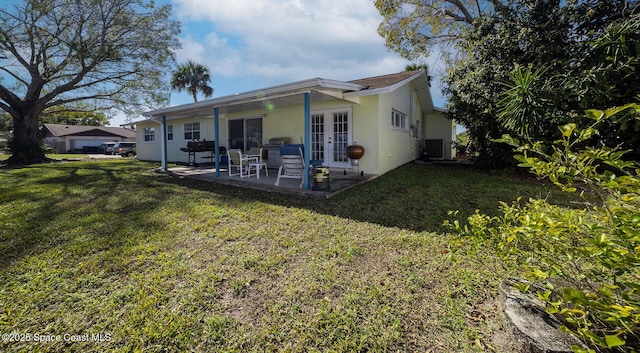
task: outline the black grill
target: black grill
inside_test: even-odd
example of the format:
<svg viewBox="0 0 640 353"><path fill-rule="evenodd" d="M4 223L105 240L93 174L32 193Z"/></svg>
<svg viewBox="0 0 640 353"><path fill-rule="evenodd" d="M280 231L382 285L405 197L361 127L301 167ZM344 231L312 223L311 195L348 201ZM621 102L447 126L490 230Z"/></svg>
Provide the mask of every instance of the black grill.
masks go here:
<svg viewBox="0 0 640 353"><path fill-rule="evenodd" d="M201 158L211 159L215 158L214 154L215 148L215 141L189 141L186 147L179 149L182 151L188 153L188 164L197 165L196 160L196 153L209 152L209 155L202 156ZM226 148L222 146L219 149L221 155L226 153Z"/></svg>

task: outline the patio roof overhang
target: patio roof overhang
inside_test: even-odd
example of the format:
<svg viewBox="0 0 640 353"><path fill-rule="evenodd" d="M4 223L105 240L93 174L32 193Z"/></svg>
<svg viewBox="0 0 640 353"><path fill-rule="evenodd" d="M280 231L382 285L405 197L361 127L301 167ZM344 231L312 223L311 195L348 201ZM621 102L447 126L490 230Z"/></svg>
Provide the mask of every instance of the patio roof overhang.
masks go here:
<svg viewBox="0 0 640 353"><path fill-rule="evenodd" d="M205 100L199 102L164 108L143 113L145 117L153 119L165 116L167 120L189 117L213 117L213 108L218 108L219 114L264 109L269 102L275 106L287 106L304 104L304 93L310 93L310 101L317 102L339 99L346 100L357 103L359 98L353 94L349 95L348 93L361 91L367 88L366 86L344 82L319 78L310 79L227 96Z"/></svg>
<svg viewBox="0 0 640 353"><path fill-rule="evenodd" d="M280 106L303 105L305 130L304 135L304 157L305 165L310 166L310 141L311 137L310 128L310 101L318 102L339 99L355 102L360 101L358 96L347 97L345 93L362 91L369 87L357 84L319 78L315 78L253 91L206 100L198 102L160 109L143 113L147 121L152 120L160 123L163 129L161 142L162 154L162 170L167 170L167 147L166 135L167 121L174 119L194 117L213 117L214 121L215 161L216 177L220 177L219 132L219 115L229 113L265 109L269 110L269 105ZM305 190L310 188L308 172L303 174L303 182Z"/></svg>

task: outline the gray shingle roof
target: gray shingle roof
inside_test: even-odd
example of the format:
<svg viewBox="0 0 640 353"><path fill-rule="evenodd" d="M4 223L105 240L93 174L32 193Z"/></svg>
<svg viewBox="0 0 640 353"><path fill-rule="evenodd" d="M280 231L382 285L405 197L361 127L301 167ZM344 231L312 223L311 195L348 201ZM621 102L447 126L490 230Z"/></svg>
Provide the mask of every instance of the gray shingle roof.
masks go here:
<svg viewBox="0 0 640 353"><path fill-rule="evenodd" d="M87 126L77 125L73 125L53 124L45 123L44 126L48 131L48 135L58 137L74 135L75 136L116 136L124 138L135 138L136 134L135 130L118 127Z"/></svg>
<svg viewBox="0 0 640 353"><path fill-rule="evenodd" d="M369 87L366 89L374 89L391 86L411 77L417 74L419 71L406 71L402 72L391 74L349 81L351 83L353 83Z"/></svg>

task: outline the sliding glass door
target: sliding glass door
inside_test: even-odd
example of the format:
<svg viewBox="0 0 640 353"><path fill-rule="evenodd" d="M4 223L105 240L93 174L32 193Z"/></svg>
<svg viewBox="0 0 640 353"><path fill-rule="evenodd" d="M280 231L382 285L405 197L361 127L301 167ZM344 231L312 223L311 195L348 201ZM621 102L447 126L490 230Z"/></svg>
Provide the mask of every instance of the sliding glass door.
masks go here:
<svg viewBox="0 0 640 353"><path fill-rule="evenodd" d="M228 129L229 133L228 148L233 149L240 149L246 152L252 147L257 147L262 145L262 138L263 134L262 127L262 118L248 118L244 119L234 119L228 121Z"/></svg>

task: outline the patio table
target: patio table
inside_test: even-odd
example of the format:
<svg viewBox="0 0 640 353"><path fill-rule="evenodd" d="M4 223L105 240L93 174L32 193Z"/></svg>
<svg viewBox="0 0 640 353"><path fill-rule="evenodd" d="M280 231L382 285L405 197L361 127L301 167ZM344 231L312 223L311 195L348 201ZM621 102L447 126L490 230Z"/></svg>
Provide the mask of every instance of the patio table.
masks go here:
<svg viewBox="0 0 640 353"><path fill-rule="evenodd" d="M259 156L257 155L243 155L242 158L242 164L248 166L247 170L247 174L244 174L244 171L242 172L241 177L250 177L251 175L251 165L254 164L259 163ZM256 171L258 171L257 168Z"/></svg>
<svg viewBox="0 0 640 353"><path fill-rule="evenodd" d="M256 162L249 163L248 172L248 176L252 176L251 172L252 168L256 170L255 171L257 179L260 179L260 170L264 168L267 177L269 176L268 171L267 164L263 162L256 161Z"/></svg>

